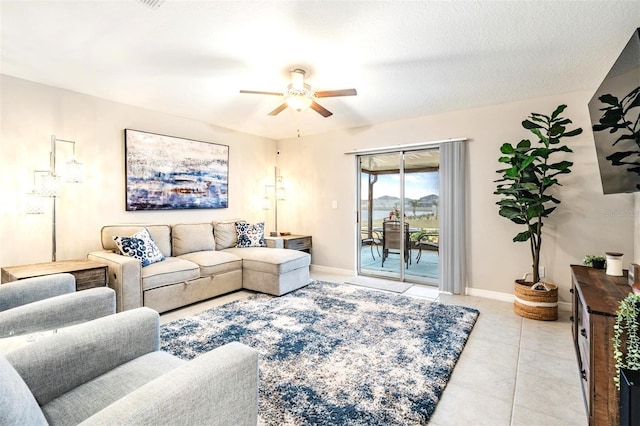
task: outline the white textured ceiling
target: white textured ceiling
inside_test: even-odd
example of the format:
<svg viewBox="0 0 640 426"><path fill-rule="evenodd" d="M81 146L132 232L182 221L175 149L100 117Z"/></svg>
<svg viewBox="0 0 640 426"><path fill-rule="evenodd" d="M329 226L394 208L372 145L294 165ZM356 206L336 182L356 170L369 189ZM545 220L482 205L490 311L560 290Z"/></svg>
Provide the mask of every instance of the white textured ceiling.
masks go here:
<svg viewBox="0 0 640 426"><path fill-rule="evenodd" d="M213 1L167 0L156 10L136 0L54 1L0 0L1 28L1 73L121 102L199 120L227 128L276 139L295 137L298 128L302 135L370 125L400 119L579 90L595 90L640 22L640 1L306 1ZM310 72L306 81L316 90L357 88L358 96L318 99L319 103L335 114L326 119L310 109L301 113L287 109L275 117L266 115L283 101L275 96L240 94L239 90L283 91L289 82L288 70L299 66Z"/></svg>

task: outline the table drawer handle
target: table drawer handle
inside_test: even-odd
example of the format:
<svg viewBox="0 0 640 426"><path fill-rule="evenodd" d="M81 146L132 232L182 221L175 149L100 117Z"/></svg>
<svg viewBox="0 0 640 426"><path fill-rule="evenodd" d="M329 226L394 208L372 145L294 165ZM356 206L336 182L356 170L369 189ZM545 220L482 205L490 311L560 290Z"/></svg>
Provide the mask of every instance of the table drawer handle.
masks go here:
<svg viewBox="0 0 640 426"><path fill-rule="evenodd" d="M583 337L587 338L587 336L586 329L582 328L584 329L581 329L580 333Z"/></svg>

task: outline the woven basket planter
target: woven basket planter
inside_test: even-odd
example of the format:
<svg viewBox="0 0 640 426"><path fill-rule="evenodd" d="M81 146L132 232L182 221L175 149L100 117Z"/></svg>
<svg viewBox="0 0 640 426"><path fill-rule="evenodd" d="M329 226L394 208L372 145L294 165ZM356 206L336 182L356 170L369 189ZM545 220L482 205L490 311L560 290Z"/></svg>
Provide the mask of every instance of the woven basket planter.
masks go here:
<svg viewBox="0 0 640 426"><path fill-rule="evenodd" d="M548 283L544 283L550 290L531 290L533 283L520 280L516 280L514 284L514 309L515 313L523 317L536 320L549 321L557 320L558 316L558 289L556 285Z"/></svg>

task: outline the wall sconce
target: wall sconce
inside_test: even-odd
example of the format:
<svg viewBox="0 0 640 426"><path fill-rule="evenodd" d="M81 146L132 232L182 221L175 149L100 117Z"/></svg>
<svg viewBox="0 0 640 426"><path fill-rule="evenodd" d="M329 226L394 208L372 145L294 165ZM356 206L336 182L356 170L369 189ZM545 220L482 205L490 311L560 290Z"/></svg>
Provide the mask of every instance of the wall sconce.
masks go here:
<svg viewBox="0 0 640 426"><path fill-rule="evenodd" d="M50 166L49 170L34 170L34 188L27 196L26 214L44 214L44 202L46 198L51 198L53 207L52 212L52 262L56 261L56 199L61 196L62 190L62 176L66 182L75 183L81 183L83 179L84 171L83 165L75 159L75 142L59 139L52 135L51 137ZM71 160L67 162L60 174L56 173L57 142L64 143L70 143L73 147L73 156ZM38 175L42 175L39 180L35 179Z"/></svg>
<svg viewBox="0 0 640 426"><path fill-rule="evenodd" d="M270 195L272 192L274 201L275 223L275 231L270 233L270 236L279 236L278 229L278 201L285 201L286 197L286 190L283 184L283 177L278 175L277 167L274 167L274 185L269 184L265 185L265 195L263 199L263 209L268 210L270 209L271 202Z"/></svg>

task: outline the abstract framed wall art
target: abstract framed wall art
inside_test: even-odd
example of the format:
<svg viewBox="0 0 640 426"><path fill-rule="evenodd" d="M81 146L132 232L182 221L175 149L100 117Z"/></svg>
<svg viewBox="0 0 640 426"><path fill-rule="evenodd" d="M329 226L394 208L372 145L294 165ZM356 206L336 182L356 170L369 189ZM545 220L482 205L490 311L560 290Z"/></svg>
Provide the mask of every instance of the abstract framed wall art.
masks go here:
<svg viewBox="0 0 640 426"><path fill-rule="evenodd" d="M228 208L228 178L229 146L199 141L129 129L125 129L125 159L126 211L150 210L201 209Z"/></svg>

